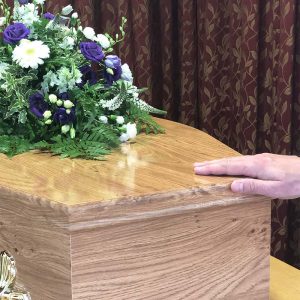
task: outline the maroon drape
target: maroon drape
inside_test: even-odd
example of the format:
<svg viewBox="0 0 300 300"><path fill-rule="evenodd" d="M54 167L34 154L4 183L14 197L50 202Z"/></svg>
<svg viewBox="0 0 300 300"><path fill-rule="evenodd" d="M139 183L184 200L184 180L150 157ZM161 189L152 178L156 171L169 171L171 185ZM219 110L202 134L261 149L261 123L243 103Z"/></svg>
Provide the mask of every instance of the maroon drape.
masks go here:
<svg viewBox="0 0 300 300"><path fill-rule="evenodd" d="M93 26L100 32L116 33L122 15L128 17L127 35L124 42L117 51L124 62L129 64L135 74L135 83L139 86L148 86L149 90L145 95L145 99L154 105L168 110L168 118L202 129L243 154L270 152L281 154L300 153L300 74L299 70L300 58L300 41L299 37L300 7L299 1L293 0L169 0L80 0L67 1L49 0L49 9L54 10L71 3L78 10L85 25ZM300 267L300 201L278 201L273 201L272 214L272 254Z"/></svg>

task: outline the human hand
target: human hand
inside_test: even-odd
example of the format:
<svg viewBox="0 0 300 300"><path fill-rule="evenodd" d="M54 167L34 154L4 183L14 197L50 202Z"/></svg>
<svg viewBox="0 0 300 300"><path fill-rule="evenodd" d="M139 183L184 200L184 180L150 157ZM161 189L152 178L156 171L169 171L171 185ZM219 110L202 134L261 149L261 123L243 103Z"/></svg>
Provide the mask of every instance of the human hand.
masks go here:
<svg viewBox="0 0 300 300"><path fill-rule="evenodd" d="M288 199L300 197L300 158L296 156L277 155L273 154L265 153L251 156L245 156L226 158L218 160L208 161L194 164L194 173L200 175L236 175L245 176L250 178L237 179L232 182L231 189L234 192L249 194L258 194L268 196L273 198Z"/></svg>

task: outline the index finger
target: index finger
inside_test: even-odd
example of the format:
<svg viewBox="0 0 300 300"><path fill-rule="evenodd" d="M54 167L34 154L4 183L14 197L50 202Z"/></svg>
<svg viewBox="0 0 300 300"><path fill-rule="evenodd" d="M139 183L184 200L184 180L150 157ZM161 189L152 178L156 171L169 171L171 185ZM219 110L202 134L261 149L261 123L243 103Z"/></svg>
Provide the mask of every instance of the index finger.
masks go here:
<svg viewBox="0 0 300 300"><path fill-rule="evenodd" d="M253 157L249 156L241 156L239 157L233 157L199 163L194 163L194 170L196 174L201 175L239 175L251 177L258 177L258 174L261 167L255 163Z"/></svg>

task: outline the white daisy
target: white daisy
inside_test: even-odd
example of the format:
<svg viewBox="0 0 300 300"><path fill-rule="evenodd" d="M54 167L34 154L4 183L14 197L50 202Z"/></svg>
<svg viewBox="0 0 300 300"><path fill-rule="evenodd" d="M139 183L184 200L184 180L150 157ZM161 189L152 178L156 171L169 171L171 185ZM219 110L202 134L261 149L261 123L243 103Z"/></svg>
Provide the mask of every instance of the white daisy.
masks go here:
<svg viewBox="0 0 300 300"><path fill-rule="evenodd" d="M44 42L40 41L31 41L24 39L22 39L19 46L16 46L13 52L13 57L12 55L13 60L23 68L30 68L37 69L39 65L43 64L44 63L43 59L49 58L50 54L50 50L48 46L42 43Z"/></svg>

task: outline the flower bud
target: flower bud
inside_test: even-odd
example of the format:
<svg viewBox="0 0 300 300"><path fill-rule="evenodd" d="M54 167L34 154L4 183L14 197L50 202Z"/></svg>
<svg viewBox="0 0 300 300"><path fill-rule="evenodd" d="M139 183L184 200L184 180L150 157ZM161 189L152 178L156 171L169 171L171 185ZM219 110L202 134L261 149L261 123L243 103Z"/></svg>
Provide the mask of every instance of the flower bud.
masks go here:
<svg viewBox="0 0 300 300"><path fill-rule="evenodd" d="M65 100L64 102L64 106L66 109L70 109L71 108L74 106L73 102L72 102L69 100Z"/></svg>
<svg viewBox="0 0 300 300"><path fill-rule="evenodd" d="M50 119L49 119L45 121L45 124L48 125L52 124L52 120Z"/></svg>
<svg viewBox="0 0 300 300"><path fill-rule="evenodd" d="M69 6L66 6L63 8L61 13L65 16L70 14L73 10L72 6L71 5L67 5Z"/></svg>
<svg viewBox="0 0 300 300"><path fill-rule="evenodd" d="M108 122L108 118L105 116L100 116L99 119L102 123L107 124Z"/></svg>
<svg viewBox="0 0 300 300"><path fill-rule="evenodd" d="M61 100L59 100L56 102L57 106L62 106L63 105L63 101Z"/></svg>
<svg viewBox="0 0 300 300"><path fill-rule="evenodd" d="M123 116L117 116L116 120L117 124L118 124L122 125L125 121Z"/></svg>
<svg viewBox="0 0 300 300"><path fill-rule="evenodd" d="M61 131L64 135L65 134L70 130L70 125L64 125L61 127Z"/></svg>
<svg viewBox="0 0 300 300"><path fill-rule="evenodd" d="M78 18L78 14L79 13L75 12L71 15L71 18L76 19Z"/></svg>
<svg viewBox="0 0 300 300"><path fill-rule="evenodd" d="M114 73L112 69L110 68L106 68L106 72L111 75L114 75Z"/></svg>
<svg viewBox="0 0 300 300"><path fill-rule="evenodd" d="M47 110L43 113L43 115L45 119L49 119L52 115L51 111Z"/></svg>
<svg viewBox="0 0 300 300"><path fill-rule="evenodd" d="M66 113L69 114L71 113L71 109L66 109Z"/></svg>
<svg viewBox="0 0 300 300"><path fill-rule="evenodd" d="M6 17L0 17L0 26L4 26L6 22Z"/></svg>
<svg viewBox="0 0 300 300"><path fill-rule="evenodd" d="M72 127L70 130L70 135L71 139L74 139L75 138L76 132L74 128Z"/></svg>
<svg viewBox="0 0 300 300"><path fill-rule="evenodd" d="M57 101L57 96L54 94L50 94L49 97L49 101L52 103L56 103Z"/></svg>

